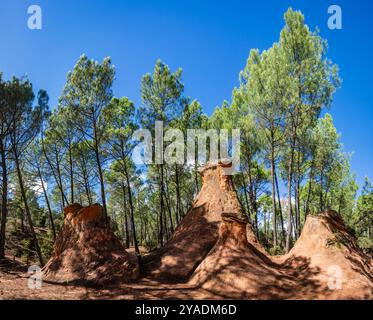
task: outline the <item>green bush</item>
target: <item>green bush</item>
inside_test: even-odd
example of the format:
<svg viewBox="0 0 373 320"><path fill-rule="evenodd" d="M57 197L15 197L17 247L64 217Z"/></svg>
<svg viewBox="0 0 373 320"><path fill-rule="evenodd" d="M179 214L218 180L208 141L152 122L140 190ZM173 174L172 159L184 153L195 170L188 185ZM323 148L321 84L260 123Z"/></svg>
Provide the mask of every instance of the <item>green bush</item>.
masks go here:
<svg viewBox="0 0 373 320"><path fill-rule="evenodd" d="M39 239L39 243L41 252L44 259L49 259L52 254L53 250L53 246L54 244L52 235L51 231L48 231L48 232L44 237Z"/></svg>
<svg viewBox="0 0 373 320"><path fill-rule="evenodd" d="M358 243L359 247L363 249L364 250L371 252L373 251L373 240L371 238L365 237L359 237L358 239Z"/></svg>
<svg viewBox="0 0 373 320"><path fill-rule="evenodd" d="M22 261L26 263L31 259L31 254L30 250L31 246L31 240L29 239L24 239L20 241L20 245L21 246L17 247L16 254L16 256L21 257Z"/></svg>

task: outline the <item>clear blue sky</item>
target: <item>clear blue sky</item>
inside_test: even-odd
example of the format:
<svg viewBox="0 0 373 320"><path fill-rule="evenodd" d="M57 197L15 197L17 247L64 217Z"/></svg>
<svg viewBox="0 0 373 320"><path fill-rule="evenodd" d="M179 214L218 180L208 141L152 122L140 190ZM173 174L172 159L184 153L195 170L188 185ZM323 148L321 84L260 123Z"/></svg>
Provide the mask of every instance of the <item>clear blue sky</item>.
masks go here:
<svg viewBox="0 0 373 320"><path fill-rule="evenodd" d="M368 0L314 0L210 1L176 1L124 1L52 0L46 1L0 0L0 69L6 78L27 74L34 85L35 90L42 88L47 90L51 98L51 104L55 105L65 81L67 72L71 70L81 53L98 60L110 55L116 67L116 77L114 92L116 96L127 96L138 105L140 101L140 81L143 74L151 71L157 58L161 58L173 69L182 67L186 93L189 97L199 99L206 113L210 114L225 99L230 100L232 90L238 83L238 73L244 67L250 48L266 49L276 40L283 25L283 13L291 6L305 13L306 21L313 30L318 25L322 36L329 41L329 57L340 66L340 73L343 80L342 88L336 94L331 111L346 150L354 153L351 164L360 185L366 175L373 179L372 159L373 155L372 127L373 113L373 92L371 76L373 71L372 46L373 3ZM340 4L343 14L343 30L329 30L327 26L327 7L332 4ZM27 29L27 7L33 4L39 4L43 11L43 30Z"/></svg>

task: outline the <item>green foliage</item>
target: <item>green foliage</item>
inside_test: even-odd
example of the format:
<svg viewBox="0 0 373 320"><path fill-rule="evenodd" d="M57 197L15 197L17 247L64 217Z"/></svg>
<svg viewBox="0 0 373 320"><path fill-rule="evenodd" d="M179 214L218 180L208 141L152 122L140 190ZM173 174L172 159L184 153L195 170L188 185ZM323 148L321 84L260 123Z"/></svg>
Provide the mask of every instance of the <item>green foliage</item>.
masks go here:
<svg viewBox="0 0 373 320"><path fill-rule="evenodd" d="M53 247L54 243L53 238L51 231L49 231L42 237L40 237L40 246L43 257L46 257L48 260L50 256L51 257L53 251Z"/></svg>
<svg viewBox="0 0 373 320"><path fill-rule="evenodd" d="M24 263L28 263L30 261L31 257L32 256L30 251L31 247L31 240L29 239L24 239L20 242L20 246L17 248L16 255L16 256L21 257L21 258Z"/></svg>

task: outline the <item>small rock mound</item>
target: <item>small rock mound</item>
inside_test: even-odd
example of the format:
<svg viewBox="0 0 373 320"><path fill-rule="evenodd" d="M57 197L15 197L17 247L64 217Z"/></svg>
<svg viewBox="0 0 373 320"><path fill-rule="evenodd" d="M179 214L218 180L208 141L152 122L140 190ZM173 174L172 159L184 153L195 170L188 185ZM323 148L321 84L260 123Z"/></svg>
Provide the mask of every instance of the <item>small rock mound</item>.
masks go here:
<svg viewBox="0 0 373 320"><path fill-rule="evenodd" d="M352 233L345 225L341 216L336 211L330 210L314 215L308 216L300 236L291 251L287 254L278 258L278 261L290 268L294 268L297 260L301 258L309 260L310 266L320 270L312 278L319 281L321 286L326 289L324 295L319 298L336 299L373 299L373 267L371 259L364 254L357 244L355 236Z"/></svg>
<svg viewBox="0 0 373 320"><path fill-rule="evenodd" d="M125 251L124 247L105 221L101 205L97 204L83 208L80 204L72 204L64 209L65 217L63 227L56 240L52 257L43 269L44 275L44 279L57 282L90 282L94 284L100 284L118 281L130 281L136 279L139 273L139 266L136 258Z"/></svg>

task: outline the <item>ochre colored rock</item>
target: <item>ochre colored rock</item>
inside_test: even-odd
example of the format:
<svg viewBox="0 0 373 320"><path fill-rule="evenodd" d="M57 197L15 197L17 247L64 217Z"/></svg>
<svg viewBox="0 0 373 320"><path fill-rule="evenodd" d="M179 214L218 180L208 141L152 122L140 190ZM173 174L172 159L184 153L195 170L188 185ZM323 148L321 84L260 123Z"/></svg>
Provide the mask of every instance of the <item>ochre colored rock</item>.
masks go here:
<svg viewBox="0 0 373 320"><path fill-rule="evenodd" d="M92 205L87 207L82 207L78 204L74 204L65 208L64 211L67 217L66 221L67 223L71 223L73 227L79 226L81 227L88 223L90 221L99 221L102 216L102 209L101 205L97 204Z"/></svg>
<svg viewBox="0 0 373 320"><path fill-rule="evenodd" d="M288 254L277 258L277 261L290 268L297 268L297 261L306 259L309 263L309 268L317 268L319 271L312 275L311 279L318 282L325 291L318 297L324 299L373 299L373 269L372 260L364 254L357 244L355 237L345 225L341 216L336 211L330 210L314 215L308 216L300 236L294 246Z"/></svg>
<svg viewBox="0 0 373 320"><path fill-rule="evenodd" d="M249 299L275 299L289 297L287 290L295 288L296 282L283 274L269 258L248 241L247 234L246 221L237 219L228 213L224 213L222 222L219 229L219 238L215 245L193 274L188 284L192 287L205 289L209 292L228 298Z"/></svg>
<svg viewBox="0 0 373 320"><path fill-rule="evenodd" d="M373 299L372 262L358 248L354 237L345 226L340 216L335 211L328 211L315 216L308 217L302 233L293 249L286 255L278 257L270 257L256 248L247 238L245 222L227 214L223 214L223 221L220 226L218 241L190 278L189 285L193 288L201 288L213 293L229 298L252 299Z"/></svg>
<svg viewBox="0 0 373 320"><path fill-rule="evenodd" d="M202 177L202 187L190 209L182 220L169 241L160 249L144 258L144 269L147 274L169 281L185 281L192 273L205 257L216 242L218 238L218 230L222 217L222 212L228 212L232 213L240 219L246 219L234 188L230 175L225 175L225 169L231 165L220 162L209 163L198 171ZM252 237L256 238L250 226L247 233L251 233ZM260 246L259 242L256 243Z"/></svg>
<svg viewBox="0 0 373 320"><path fill-rule="evenodd" d="M131 281L137 278L139 274L139 268L137 259L132 255L126 252L124 247L112 231L105 220L101 205L97 204L83 208L80 204L72 204L64 209L65 218L63 226L54 245L54 251L52 257L43 269L44 275L44 279L59 282L89 282L97 284L101 284L111 282L126 282Z"/></svg>

